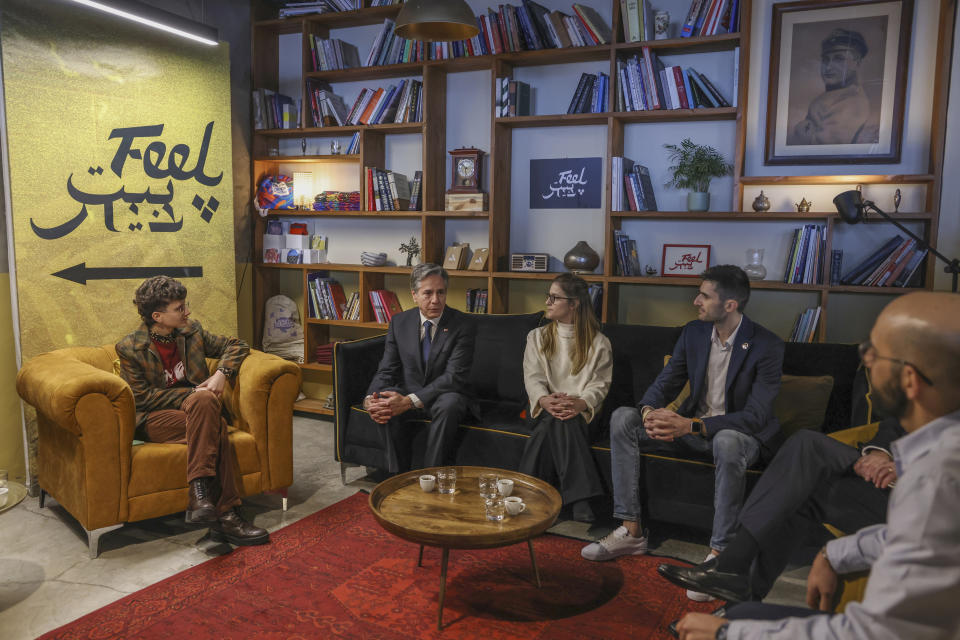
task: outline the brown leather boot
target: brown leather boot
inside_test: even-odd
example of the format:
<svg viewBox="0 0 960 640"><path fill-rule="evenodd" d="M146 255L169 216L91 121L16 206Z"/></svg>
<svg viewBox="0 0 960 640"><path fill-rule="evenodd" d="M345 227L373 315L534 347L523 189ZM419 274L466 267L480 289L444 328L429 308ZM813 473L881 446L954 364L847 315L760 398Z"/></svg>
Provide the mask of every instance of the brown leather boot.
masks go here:
<svg viewBox="0 0 960 640"><path fill-rule="evenodd" d="M219 542L227 542L234 545L243 546L249 546L265 544L269 542L269 532L262 528L257 527L243 519L239 512L238 508L235 507L220 515L218 521L210 528L210 536L212 540Z"/></svg>
<svg viewBox="0 0 960 640"><path fill-rule="evenodd" d="M212 524L217 522L217 516L215 504L212 500L210 482L211 478L198 478L190 482L189 493L189 502L185 517L186 524Z"/></svg>

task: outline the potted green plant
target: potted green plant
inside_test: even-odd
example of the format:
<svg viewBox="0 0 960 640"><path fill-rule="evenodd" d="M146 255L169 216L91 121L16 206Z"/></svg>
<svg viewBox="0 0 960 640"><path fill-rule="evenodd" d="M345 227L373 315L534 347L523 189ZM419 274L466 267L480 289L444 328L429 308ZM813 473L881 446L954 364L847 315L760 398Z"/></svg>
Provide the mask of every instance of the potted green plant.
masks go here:
<svg viewBox="0 0 960 640"><path fill-rule="evenodd" d="M709 209L709 188L712 178L730 175L734 169L715 148L705 145L699 145L686 138L679 145L667 144L663 146L670 152L670 159L673 164L669 168L673 178L667 184L679 189L686 189L690 190L687 196L687 210L692 211L705 211Z"/></svg>

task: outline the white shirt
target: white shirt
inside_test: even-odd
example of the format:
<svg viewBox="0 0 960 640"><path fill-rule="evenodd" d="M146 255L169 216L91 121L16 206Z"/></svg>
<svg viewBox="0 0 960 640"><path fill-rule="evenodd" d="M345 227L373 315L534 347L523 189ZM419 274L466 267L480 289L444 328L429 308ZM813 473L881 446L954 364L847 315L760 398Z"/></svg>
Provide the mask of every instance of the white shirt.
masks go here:
<svg viewBox="0 0 960 640"><path fill-rule="evenodd" d="M432 319L425 316L420 311L420 327L419 332L421 348L422 351L422 344L425 334L425 330L424 323L430 323L431 332L430 337L432 342L436 335L438 324L442 315ZM423 402L412 392L408 397L416 408L424 408ZM423 366L427 366L425 362Z"/></svg>
<svg viewBox="0 0 960 640"><path fill-rule="evenodd" d="M774 621L730 621L728 640L858 639L871 640L943 640L960 638L960 522L960 415L959 411L939 418L894 442L892 447L899 480L889 498L887 523L864 528L855 534L834 540L827 544L826 553L831 565L839 574L871 569L863 601L849 603L843 614L827 614Z"/></svg>
<svg viewBox="0 0 960 640"><path fill-rule="evenodd" d="M733 345L742 322L742 315L741 320L726 341L720 341L716 325L714 325L711 336L711 348L706 372L707 382L706 393L698 408L699 417L704 418L726 414L725 404L726 382L732 351Z"/></svg>

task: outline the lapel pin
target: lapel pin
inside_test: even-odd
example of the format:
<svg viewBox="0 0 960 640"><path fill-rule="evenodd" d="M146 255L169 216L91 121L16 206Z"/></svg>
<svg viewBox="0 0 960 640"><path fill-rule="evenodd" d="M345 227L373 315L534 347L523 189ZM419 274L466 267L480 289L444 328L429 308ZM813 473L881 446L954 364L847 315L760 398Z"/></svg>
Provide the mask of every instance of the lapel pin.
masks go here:
<svg viewBox="0 0 960 640"><path fill-rule="evenodd" d="M443 328L443 332L448 332L448 328Z"/></svg>
<svg viewBox="0 0 960 640"><path fill-rule="evenodd" d="M749 343L745 342L741 345L742 350L747 350L749 347Z"/></svg>

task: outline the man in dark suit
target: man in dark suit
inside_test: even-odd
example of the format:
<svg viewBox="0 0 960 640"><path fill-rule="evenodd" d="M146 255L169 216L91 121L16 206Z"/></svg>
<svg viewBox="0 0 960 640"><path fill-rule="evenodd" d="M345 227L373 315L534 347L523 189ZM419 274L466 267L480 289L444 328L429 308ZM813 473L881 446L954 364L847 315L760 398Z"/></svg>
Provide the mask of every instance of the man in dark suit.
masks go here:
<svg viewBox="0 0 960 640"><path fill-rule="evenodd" d="M430 422L424 459L424 466L436 466L449 463L454 438L458 425L466 412L467 402L464 394L474 351L474 326L467 315L445 305L449 276L442 267L428 262L415 266L411 274L411 294L417 307L394 316L389 326L384 353L363 405L375 422L388 426L388 471L397 472L409 467L405 452L399 451L392 435L404 421L429 418Z"/></svg>
<svg viewBox="0 0 960 640"><path fill-rule="evenodd" d="M784 348L782 340L743 314L750 292L749 280L743 270L733 265L719 265L705 271L695 301L699 319L686 324L669 361L636 407L620 407L611 418L611 457L614 491L614 517L623 520L623 525L603 539L584 548L581 555L590 560L608 560L622 555L647 553L647 540L641 528L640 452L711 453L715 466L715 513L710 544L713 556L724 548L732 537L745 490L745 471L761 457L770 459L780 443L780 429L772 407L780 385ZM665 408L689 381L691 393L676 412ZM702 600L707 597L691 592L691 598Z"/></svg>
<svg viewBox="0 0 960 640"><path fill-rule="evenodd" d="M817 431L801 430L787 440L766 469L741 510L739 529L729 544L714 561L693 567L660 565L658 572L675 584L733 602L764 598L796 549L810 529L826 522L848 534L884 521L891 487L897 477L890 444L906 434L896 417L880 421L875 437L861 446L852 447Z"/></svg>

